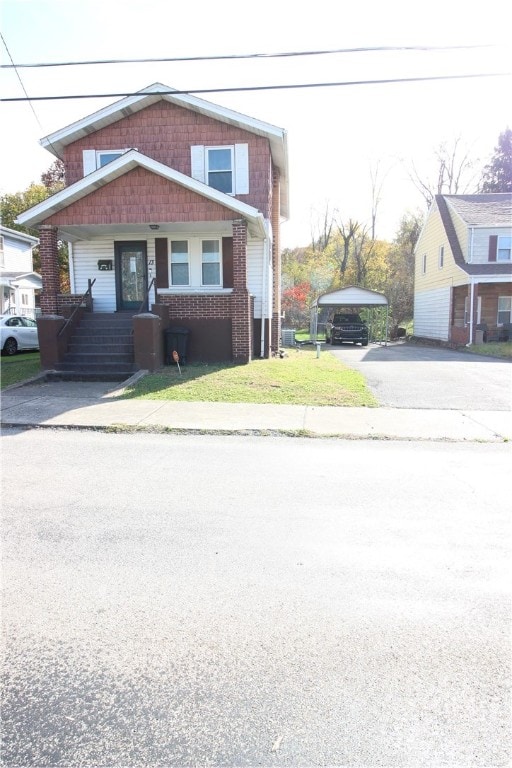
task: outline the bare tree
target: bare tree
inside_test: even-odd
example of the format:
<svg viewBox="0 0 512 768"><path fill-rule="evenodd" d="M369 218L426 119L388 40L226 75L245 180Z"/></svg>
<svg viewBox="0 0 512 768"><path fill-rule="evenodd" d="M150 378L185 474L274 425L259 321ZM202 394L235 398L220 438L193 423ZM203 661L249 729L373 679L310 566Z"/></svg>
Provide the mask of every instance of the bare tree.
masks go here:
<svg viewBox="0 0 512 768"><path fill-rule="evenodd" d="M311 241L313 250L323 252L327 247L331 240L334 221L328 202L320 215L316 214L315 220L311 222Z"/></svg>
<svg viewBox="0 0 512 768"><path fill-rule="evenodd" d="M435 180L428 176L420 173L413 161L407 171L410 179L425 201L426 205L430 207L436 194L464 194L476 191L478 184L478 173L475 169L479 161L471 157L471 148L462 146L460 135L450 145L446 142L441 143L434 152L434 160L436 172Z"/></svg>
<svg viewBox="0 0 512 768"><path fill-rule="evenodd" d="M348 223L344 223L341 219L336 222L337 224L338 233L343 243L343 251L341 254L337 249L336 258L339 265L339 272L340 282L342 281L346 270L349 258L351 245L354 241L357 233L361 227L360 223L352 219L349 219Z"/></svg>

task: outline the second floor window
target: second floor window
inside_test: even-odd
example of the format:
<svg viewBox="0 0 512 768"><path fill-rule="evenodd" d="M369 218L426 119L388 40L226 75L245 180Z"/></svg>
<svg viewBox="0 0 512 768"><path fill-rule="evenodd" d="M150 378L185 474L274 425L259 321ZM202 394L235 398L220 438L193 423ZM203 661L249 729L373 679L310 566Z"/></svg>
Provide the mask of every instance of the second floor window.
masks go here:
<svg viewBox="0 0 512 768"><path fill-rule="evenodd" d="M221 147L219 148L206 148L206 156L208 185L222 192L229 194L233 193L233 147Z"/></svg>
<svg viewBox="0 0 512 768"><path fill-rule="evenodd" d="M191 145L191 177L208 185L225 194L236 195L242 195L249 194L249 152L248 144L242 143L238 144L218 146L220 145Z"/></svg>
<svg viewBox="0 0 512 768"><path fill-rule="evenodd" d="M497 246L497 261L510 261L511 259L512 237L504 236L499 236Z"/></svg>

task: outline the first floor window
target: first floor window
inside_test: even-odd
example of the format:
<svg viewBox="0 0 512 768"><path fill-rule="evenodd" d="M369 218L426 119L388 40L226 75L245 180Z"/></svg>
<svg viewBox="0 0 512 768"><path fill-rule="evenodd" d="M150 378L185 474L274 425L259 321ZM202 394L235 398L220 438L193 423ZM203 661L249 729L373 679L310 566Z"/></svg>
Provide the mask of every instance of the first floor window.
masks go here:
<svg viewBox="0 0 512 768"><path fill-rule="evenodd" d="M220 247L219 240L202 240L202 286L221 286L220 261Z"/></svg>
<svg viewBox="0 0 512 768"><path fill-rule="evenodd" d="M180 285L184 286L189 285L189 265L188 240L172 241L171 243L171 285Z"/></svg>
<svg viewBox="0 0 512 768"><path fill-rule="evenodd" d="M512 237L506 236L498 236L497 251L497 261L511 261Z"/></svg>
<svg viewBox="0 0 512 768"><path fill-rule="evenodd" d="M22 305L27 306L28 306L29 303L28 298L28 294L22 293L21 296L21 301Z"/></svg>
<svg viewBox="0 0 512 768"><path fill-rule="evenodd" d="M498 297L498 303L497 324L501 325L512 322L512 297L508 296L508 297Z"/></svg>

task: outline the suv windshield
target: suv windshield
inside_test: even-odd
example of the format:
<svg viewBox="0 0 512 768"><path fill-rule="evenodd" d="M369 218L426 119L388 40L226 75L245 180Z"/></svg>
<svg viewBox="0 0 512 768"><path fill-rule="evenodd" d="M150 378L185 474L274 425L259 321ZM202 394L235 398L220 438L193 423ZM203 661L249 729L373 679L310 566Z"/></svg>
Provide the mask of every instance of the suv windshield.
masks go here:
<svg viewBox="0 0 512 768"><path fill-rule="evenodd" d="M362 323L360 316L356 314L335 314L332 321L334 324L347 323Z"/></svg>

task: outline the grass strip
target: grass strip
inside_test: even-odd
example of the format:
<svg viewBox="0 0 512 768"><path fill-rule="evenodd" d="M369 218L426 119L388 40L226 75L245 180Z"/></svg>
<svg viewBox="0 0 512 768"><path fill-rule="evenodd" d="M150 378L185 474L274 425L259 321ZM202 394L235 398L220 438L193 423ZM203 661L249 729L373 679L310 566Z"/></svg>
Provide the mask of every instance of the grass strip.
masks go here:
<svg viewBox="0 0 512 768"><path fill-rule="evenodd" d="M364 378L361 374L347 367L328 352L322 352L318 358L313 350L291 349L285 357L251 361L246 365L224 364L198 364L182 366L180 374L176 366L166 367L163 371L148 375L126 390L123 397L127 398L206 402L285 404L290 405L376 407L378 403L366 386Z"/></svg>

